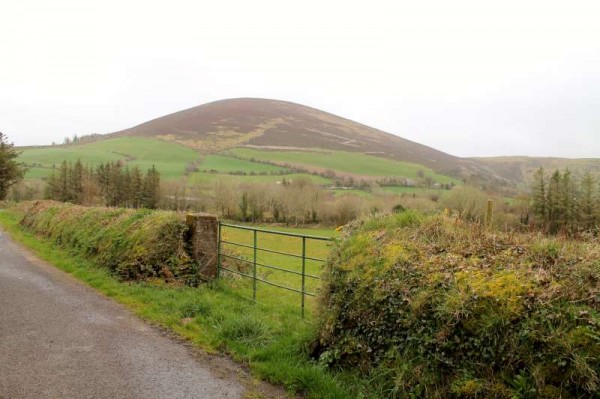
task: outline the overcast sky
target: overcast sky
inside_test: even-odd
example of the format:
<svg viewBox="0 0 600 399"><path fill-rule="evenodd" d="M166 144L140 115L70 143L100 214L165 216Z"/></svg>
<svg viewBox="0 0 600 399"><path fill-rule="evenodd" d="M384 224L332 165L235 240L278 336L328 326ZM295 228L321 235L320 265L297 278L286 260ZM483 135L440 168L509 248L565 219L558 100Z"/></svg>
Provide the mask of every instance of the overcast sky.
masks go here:
<svg viewBox="0 0 600 399"><path fill-rule="evenodd" d="M260 97L287 100L322 109L459 156L526 155L600 158L600 4L594 1L451 1L217 0L213 1L153 0L52 1L0 0L0 130L18 145L48 144L69 135L119 131L150 119L215 100L237 97Z"/></svg>

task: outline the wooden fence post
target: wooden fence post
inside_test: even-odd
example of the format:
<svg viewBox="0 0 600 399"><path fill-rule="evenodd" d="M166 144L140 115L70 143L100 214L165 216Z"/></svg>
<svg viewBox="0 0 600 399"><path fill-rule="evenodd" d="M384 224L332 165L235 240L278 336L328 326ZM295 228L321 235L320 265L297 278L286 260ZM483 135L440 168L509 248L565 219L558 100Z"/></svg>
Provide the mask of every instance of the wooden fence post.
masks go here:
<svg viewBox="0 0 600 399"><path fill-rule="evenodd" d="M485 225L488 229L492 227L493 219L494 201L490 199L487 201L487 205L485 219Z"/></svg>

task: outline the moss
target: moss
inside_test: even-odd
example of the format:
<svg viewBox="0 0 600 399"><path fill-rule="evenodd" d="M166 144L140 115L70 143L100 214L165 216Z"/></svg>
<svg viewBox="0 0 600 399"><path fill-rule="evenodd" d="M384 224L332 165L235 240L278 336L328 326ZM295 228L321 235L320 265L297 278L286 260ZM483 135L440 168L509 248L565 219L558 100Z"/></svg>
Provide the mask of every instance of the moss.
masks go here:
<svg viewBox="0 0 600 399"><path fill-rule="evenodd" d="M505 234L490 232L478 226L459 224L445 217L401 213L353 223L332 253L324 273L325 279L320 302L320 330L318 350L315 355L331 366L346 368L358 368L389 392L413 392L416 396L447 397L533 397L542 393L558 392L565 397L598 397L600 363L600 251L596 243L549 239L526 234ZM426 372L427 379L410 378Z"/></svg>
<svg viewBox="0 0 600 399"><path fill-rule="evenodd" d="M185 247L184 239L187 229L183 216L173 212L93 207L85 207L49 201L37 201L26 208L21 225L34 233L48 238L65 248L79 254L94 257L96 262L127 279L160 277L164 279L178 278L183 281L194 282L195 276L193 263Z"/></svg>

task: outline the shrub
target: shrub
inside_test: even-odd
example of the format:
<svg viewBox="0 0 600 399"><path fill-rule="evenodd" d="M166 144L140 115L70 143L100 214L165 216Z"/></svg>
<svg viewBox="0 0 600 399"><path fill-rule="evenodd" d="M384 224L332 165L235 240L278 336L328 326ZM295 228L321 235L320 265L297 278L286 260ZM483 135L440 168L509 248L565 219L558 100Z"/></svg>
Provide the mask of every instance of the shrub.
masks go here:
<svg viewBox="0 0 600 399"><path fill-rule="evenodd" d="M452 221L441 216L421 216L407 212L354 222L333 252L326 267L320 303L319 337L313 355L331 367L356 368L371 380L376 390L386 397L564 397L599 397L600 383L600 248L596 242L578 242L525 235L490 233L480 226Z"/></svg>
<svg viewBox="0 0 600 399"><path fill-rule="evenodd" d="M106 267L126 279L161 277L168 280L180 278L194 281L196 268L188 253L185 238L188 228L182 215L173 212L116 208L86 207L50 201L38 201L28 206L20 225L36 233L46 237L65 248L81 255L94 257L99 265Z"/></svg>

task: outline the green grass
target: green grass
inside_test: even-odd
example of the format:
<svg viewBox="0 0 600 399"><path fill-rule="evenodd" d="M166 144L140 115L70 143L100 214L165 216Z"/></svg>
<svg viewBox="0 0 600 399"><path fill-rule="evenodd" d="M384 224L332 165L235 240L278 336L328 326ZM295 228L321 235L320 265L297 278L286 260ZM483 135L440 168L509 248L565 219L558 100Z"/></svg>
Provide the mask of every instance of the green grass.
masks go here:
<svg viewBox="0 0 600 399"><path fill-rule="evenodd" d="M302 255L302 238L290 236L285 236L262 232L257 232L257 247L264 249L293 254L297 257L284 255L261 250L257 251L257 263L264 265L274 266L292 271L292 273L281 271L258 265L256 272L259 278L300 291L302 287L302 276L294 273L302 273L302 259L296 256ZM262 282L257 282L256 299L262 303L277 306L282 303L296 304L296 312L300 311L301 293L281 289ZM252 231L233 228L223 226L222 231L224 240L248 246L253 246L254 235ZM321 259L327 259L331 246L330 242L311 239L306 239L305 255L310 258ZM267 227L265 229L330 238L336 237L337 233L332 229L298 229L275 227ZM222 249L237 257L241 257L253 262L253 249L239 246L232 244L222 243ZM253 267L251 263L245 262L237 262L230 259L222 259L226 267L241 271L247 274L253 274ZM323 262L310 259L306 259L304 263L306 274L319 277L323 268ZM320 286L320 280L308 276L305 280L305 290L315 294ZM252 281L244 280L238 285L245 296L252 297L253 293ZM315 297L305 296L305 303L309 312L315 306Z"/></svg>
<svg viewBox="0 0 600 399"><path fill-rule="evenodd" d="M178 144L152 139L129 137L122 137L78 145L24 149L18 160L29 165L36 164L41 164L43 168L37 167L31 169L26 176L27 179L41 178L52 174L52 166L58 166L63 160L74 162L80 159L84 163L95 166L103 162L121 160L129 160L128 165L136 165L144 171L155 165L164 180L172 180L180 178L184 175L186 165L199 160L199 154L191 149Z"/></svg>
<svg viewBox="0 0 600 399"><path fill-rule="evenodd" d="M393 194L418 194L422 196L433 195L437 195L441 197L445 196L449 191L444 189L432 189L421 187L417 187L391 186L389 187L381 187L381 190Z"/></svg>
<svg viewBox="0 0 600 399"><path fill-rule="evenodd" d="M222 155L208 155L204 157L202 162L199 166L200 170L215 170L222 173L235 172L256 173L285 171L285 169L280 167L261 163L255 162L229 157Z"/></svg>
<svg viewBox="0 0 600 399"><path fill-rule="evenodd" d="M294 151L268 151L245 148L236 148L228 151L228 152L247 159L251 158L281 163L286 163L304 166L308 168L314 167L326 170L328 169L339 172L372 177L397 176L412 178L417 178L420 171L433 178L436 182L443 183L457 182L453 178L435 173L427 167L417 164L392 160L363 154L338 151L320 152Z"/></svg>
<svg viewBox="0 0 600 399"><path fill-rule="evenodd" d="M332 184L331 180L324 177L307 174L270 175L241 175L243 176L234 175L211 173L198 172L190 174L188 183L193 184L207 186L212 186L218 181L220 181L232 184L247 183L272 183L281 182L284 178L288 180L293 180L301 177L310 179L314 183L320 185L327 185Z"/></svg>
<svg viewBox="0 0 600 399"><path fill-rule="evenodd" d="M266 303L255 304L244 298L238 287L245 283L238 279L225 279L198 288L180 287L153 282L122 282L88 258L78 257L44 239L21 229L18 224L20 217L18 213L12 210L0 211L0 223L14 239L32 249L35 254L131 309L136 314L146 320L175 332L195 345L211 352L224 351L230 354L235 360L248 364L254 375L267 381L285 386L289 391L302 394L309 398L345 398L356 397L348 392L347 386L360 386L361 382L349 373L332 374L309 360L305 349L314 335L315 327L311 313L303 321L299 316L298 303L279 302L276 306Z"/></svg>

